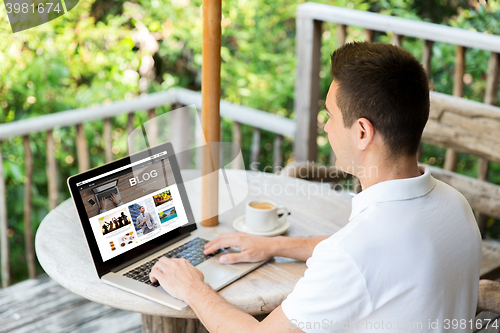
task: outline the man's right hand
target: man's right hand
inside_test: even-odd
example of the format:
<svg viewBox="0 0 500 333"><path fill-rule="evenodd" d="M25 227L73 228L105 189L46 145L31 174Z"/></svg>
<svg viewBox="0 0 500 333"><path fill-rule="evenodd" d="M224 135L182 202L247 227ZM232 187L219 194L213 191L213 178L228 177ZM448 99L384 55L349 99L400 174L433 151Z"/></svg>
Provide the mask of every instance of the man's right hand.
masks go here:
<svg viewBox="0 0 500 333"><path fill-rule="evenodd" d="M220 262L224 264L230 264L240 262L257 262L273 256L272 250L273 238L250 235L242 232L238 232L236 233L229 233L220 235L205 245L204 255L205 253L207 255L213 253L221 247L238 247L242 252L222 255L219 259Z"/></svg>
<svg viewBox="0 0 500 333"><path fill-rule="evenodd" d="M106 199L105 197L101 197L100 201L101 209L102 210L106 210L107 206Z"/></svg>
<svg viewBox="0 0 500 333"><path fill-rule="evenodd" d="M143 219L143 223L146 222L147 218L145 216Z"/></svg>

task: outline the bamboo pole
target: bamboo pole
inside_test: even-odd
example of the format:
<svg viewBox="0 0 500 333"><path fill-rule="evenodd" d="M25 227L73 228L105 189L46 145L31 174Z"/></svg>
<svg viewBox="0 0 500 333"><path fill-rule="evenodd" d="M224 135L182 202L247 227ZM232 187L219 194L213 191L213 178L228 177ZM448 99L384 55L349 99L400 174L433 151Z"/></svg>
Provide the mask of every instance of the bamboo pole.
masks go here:
<svg viewBox="0 0 500 333"><path fill-rule="evenodd" d="M217 148L217 144L220 140L220 76L221 58L220 54L221 40L221 0L203 0L203 26L202 65L202 126L208 149L203 149L202 160L202 202L201 209L203 226L214 226L218 225L218 175L219 153Z"/></svg>

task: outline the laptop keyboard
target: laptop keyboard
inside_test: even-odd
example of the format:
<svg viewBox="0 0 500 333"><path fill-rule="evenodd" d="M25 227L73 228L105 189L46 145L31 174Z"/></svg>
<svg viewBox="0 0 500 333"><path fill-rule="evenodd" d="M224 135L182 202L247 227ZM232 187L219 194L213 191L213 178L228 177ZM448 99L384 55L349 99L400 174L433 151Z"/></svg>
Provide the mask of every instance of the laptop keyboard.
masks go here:
<svg viewBox="0 0 500 333"><path fill-rule="evenodd" d="M155 287L159 286L159 282L152 283L149 278L150 271L153 266L161 257L165 256L168 258L185 258L194 266L195 266L209 259L221 251L219 250L212 254L208 255L203 255L204 245L209 241L198 237L168 252L157 257L142 265L123 274L125 276L139 281Z"/></svg>
<svg viewBox="0 0 500 333"><path fill-rule="evenodd" d="M117 189L116 188L112 188L112 189L101 192L97 194L98 199L99 201L102 197L109 198L111 194L113 194L117 195L118 193Z"/></svg>

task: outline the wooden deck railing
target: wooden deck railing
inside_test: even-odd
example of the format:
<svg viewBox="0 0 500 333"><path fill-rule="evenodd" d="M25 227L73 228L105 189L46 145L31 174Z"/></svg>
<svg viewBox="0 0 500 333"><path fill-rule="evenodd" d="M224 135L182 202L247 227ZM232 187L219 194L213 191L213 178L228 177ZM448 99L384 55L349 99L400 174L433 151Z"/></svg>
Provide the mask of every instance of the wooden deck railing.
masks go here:
<svg viewBox="0 0 500 333"><path fill-rule="evenodd" d="M295 88L295 111L297 122L297 133L294 147L296 161L316 161L317 155L317 118L320 98L319 94L320 80L322 22L332 22L337 24L337 36L338 48L345 43L349 26L365 28L365 41L374 41L374 31L392 34L391 40L393 44L401 46L404 37L412 37L422 39L423 54L422 65L430 78L432 51L434 42L439 42L456 45L453 94L457 98L450 100L445 95L431 92L431 104L442 110L438 117L432 120L432 114L423 136L423 141L447 147L444 170L454 171L457 164L458 152L465 152L479 157L477 179L488 181L489 161L500 163L500 150L494 129L498 129L499 108L483 112L480 103L470 103L464 98L465 52L469 48L491 51L486 76L486 89L483 101L484 105L496 105L497 101L500 69L500 36L429 23L310 2L297 5L296 45L297 51L297 76ZM483 231L486 223L486 216L479 213L476 216ZM454 112L446 112L446 105L449 101L453 103ZM450 131L450 126L461 126L461 131ZM444 113L446 119L440 119Z"/></svg>
<svg viewBox="0 0 500 333"><path fill-rule="evenodd" d="M104 124L103 129L105 162L113 160L112 145L112 118L122 114L128 114L127 133L131 133L134 128L134 112L148 110L148 119L156 117L156 108L166 105L195 105L197 109L201 109L202 98L200 93L180 88L176 88L163 92L154 93L128 100L118 101L110 104L65 111L0 125L0 237L2 286L7 287L10 282L7 213L7 200L1 150L2 142L13 137L23 137L25 160L24 233L28 270L30 279L35 277L35 263L34 242L31 217L32 204L33 166L34 158L30 146L30 134L46 132L46 166L48 183L49 209L55 208L59 202L58 175L53 132L54 128L76 126L76 142L78 167L81 172L90 168L89 151L83 125L89 122L103 120ZM260 136L262 130L275 133L273 159L273 167L281 166L283 160L281 146L284 135L293 138L295 134L296 124L293 120L266 112L235 104L221 100L221 116L234 122L232 137L233 142L241 147L242 141L242 124L254 127L251 148L251 162L258 162L260 151ZM154 137L149 144L154 145Z"/></svg>

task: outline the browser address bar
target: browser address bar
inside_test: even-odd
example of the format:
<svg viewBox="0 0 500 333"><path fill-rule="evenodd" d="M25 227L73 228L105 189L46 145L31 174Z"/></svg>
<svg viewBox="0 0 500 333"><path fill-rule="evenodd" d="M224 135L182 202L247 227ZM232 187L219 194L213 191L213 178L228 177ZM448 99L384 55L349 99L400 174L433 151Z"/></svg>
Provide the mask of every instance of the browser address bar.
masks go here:
<svg viewBox="0 0 500 333"><path fill-rule="evenodd" d="M93 181L107 176L112 174L123 170L156 158L167 154L167 152L165 151L154 155L135 162L125 166L119 168L114 170L95 177L89 179L78 183L77 182L76 186L80 186L89 183Z"/></svg>

